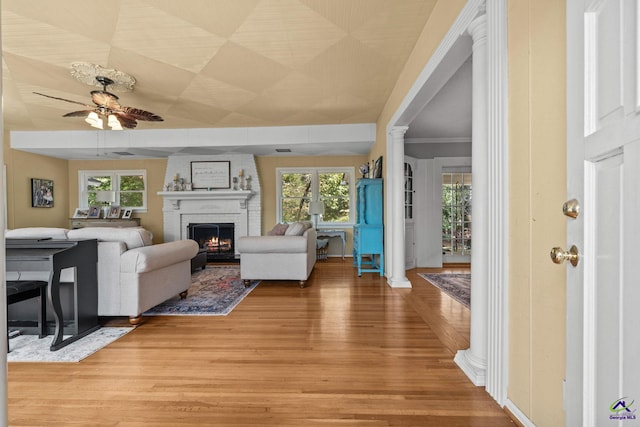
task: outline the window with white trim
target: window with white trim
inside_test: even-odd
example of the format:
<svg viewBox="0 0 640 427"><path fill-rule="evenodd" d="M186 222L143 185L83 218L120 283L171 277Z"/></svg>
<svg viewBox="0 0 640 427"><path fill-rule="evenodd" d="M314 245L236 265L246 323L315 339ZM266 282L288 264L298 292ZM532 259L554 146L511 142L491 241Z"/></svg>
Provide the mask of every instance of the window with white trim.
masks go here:
<svg viewBox="0 0 640 427"><path fill-rule="evenodd" d="M100 205L101 203L97 201L97 194L101 191L110 191L114 192L115 200L112 204L125 208L131 208L137 211L146 211L147 207L146 174L146 170L108 170L88 171L79 171L79 207L88 207L94 205Z"/></svg>
<svg viewBox="0 0 640 427"><path fill-rule="evenodd" d="M281 223L288 223L313 219L309 211L310 202L322 202L325 212L317 217L318 226L346 225L354 223L354 178L355 174L354 167L324 168L277 168L277 221Z"/></svg>

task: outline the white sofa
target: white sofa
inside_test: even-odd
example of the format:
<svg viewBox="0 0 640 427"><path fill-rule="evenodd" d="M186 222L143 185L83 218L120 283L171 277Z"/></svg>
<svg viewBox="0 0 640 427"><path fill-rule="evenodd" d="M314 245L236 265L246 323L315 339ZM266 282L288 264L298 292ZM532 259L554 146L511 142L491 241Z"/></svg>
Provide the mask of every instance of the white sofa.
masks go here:
<svg viewBox="0 0 640 427"><path fill-rule="evenodd" d="M237 239L237 249L240 255L240 262L241 278L246 286L253 280L297 280L303 288L316 262L316 230L308 227L305 223L304 230L299 233L293 233L293 227L290 225L291 233L283 235L251 236L244 236Z"/></svg>
<svg viewBox="0 0 640 427"><path fill-rule="evenodd" d="M6 231L5 237L10 238L94 239L98 239L98 316L128 316L131 324L140 323L142 313L172 297L179 294L184 297L191 284L190 260L195 256L198 250L198 244L192 240L184 240L152 245L152 233L141 227L114 228L106 227L92 227L70 230L59 228L31 227ZM7 280L25 280L25 272L7 272ZM62 271L61 282L73 282L73 268Z"/></svg>

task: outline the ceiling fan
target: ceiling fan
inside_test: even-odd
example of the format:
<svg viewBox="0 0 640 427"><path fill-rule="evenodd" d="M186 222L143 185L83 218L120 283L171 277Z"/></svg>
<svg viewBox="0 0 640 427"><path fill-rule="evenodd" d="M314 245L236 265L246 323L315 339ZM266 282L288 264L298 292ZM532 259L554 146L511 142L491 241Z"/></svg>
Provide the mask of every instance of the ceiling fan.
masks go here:
<svg viewBox="0 0 640 427"><path fill-rule="evenodd" d="M120 105L117 96L107 91L107 87L115 82L107 77L98 75L94 78L104 88L101 90L95 90L91 91L92 102L96 105L91 105L80 102L52 96L36 92L32 93L49 98L76 104L89 108L88 110L83 110L67 113L62 117L86 117L85 121L95 128L103 129L103 118L107 120L108 126L115 130L120 130L124 128L133 129L137 126L137 121L163 121L163 118L153 113L139 109Z"/></svg>

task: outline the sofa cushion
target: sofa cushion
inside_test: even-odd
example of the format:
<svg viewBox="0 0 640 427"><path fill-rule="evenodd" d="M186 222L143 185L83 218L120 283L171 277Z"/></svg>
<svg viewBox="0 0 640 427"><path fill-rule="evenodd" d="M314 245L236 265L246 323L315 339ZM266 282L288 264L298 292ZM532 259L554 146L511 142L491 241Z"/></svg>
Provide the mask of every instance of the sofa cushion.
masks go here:
<svg viewBox="0 0 640 427"><path fill-rule="evenodd" d="M287 229L284 234L286 236L301 236L305 230L304 226L303 224L299 222L295 222L290 225Z"/></svg>
<svg viewBox="0 0 640 427"><path fill-rule="evenodd" d="M28 227L26 228L22 228L10 230L6 230L5 235L6 238L36 239L48 238L62 240L67 240L67 234L69 230L62 228L40 227Z"/></svg>
<svg viewBox="0 0 640 427"><path fill-rule="evenodd" d="M85 228L70 230L67 235L69 239L98 239L98 241L120 241L125 243L128 249L132 249L140 247L152 245L152 233L142 227L123 227L119 228L113 227L87 227Z"/></svg>
<svg viewBox="0 0 640 427"><path fill-rule="evenodd" d="M284 235L289 226L289 224L277 224L266 234L269 236L280 236Z"/></svg>
<svg viewBox="0 0 640 427"><path fill-rule="evenodd" d="M237 248L240 253L303 253L307 251L307 236L242 236L237 241Z"/></svg>

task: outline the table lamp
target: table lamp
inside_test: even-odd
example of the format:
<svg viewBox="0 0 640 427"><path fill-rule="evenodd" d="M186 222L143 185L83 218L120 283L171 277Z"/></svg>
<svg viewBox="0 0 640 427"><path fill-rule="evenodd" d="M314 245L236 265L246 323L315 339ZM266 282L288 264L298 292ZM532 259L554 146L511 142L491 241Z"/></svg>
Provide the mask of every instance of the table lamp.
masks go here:
<svg viewBox="0 0 640 427"><path fill-rule="evenodd" d="M318 221L318 216L324 214L324 205L322 201L313 201L309 203L309 213L313 216L313 220L314 228L317 229Z"/></svg>
<svg viewBox="0 0 640 427"><path fill-rule="evenodd" d="M115 202L116 196L114 191L96 191L96 201L102 203L103 207L103 218L107 217L110 207L111 203Z"/></svg>

